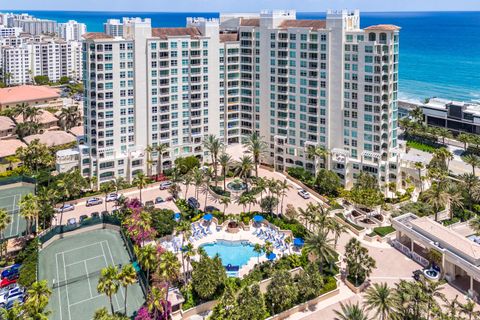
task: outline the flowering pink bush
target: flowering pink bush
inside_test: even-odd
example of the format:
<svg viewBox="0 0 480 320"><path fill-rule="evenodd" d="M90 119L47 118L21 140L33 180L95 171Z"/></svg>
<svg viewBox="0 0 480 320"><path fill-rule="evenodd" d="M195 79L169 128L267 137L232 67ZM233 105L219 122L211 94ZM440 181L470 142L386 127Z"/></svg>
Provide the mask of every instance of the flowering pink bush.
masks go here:
<svg viewBox="0 0 480 320"><path fill-rule="evenodd" d="M147 307L143 306L138 310L137 315L135 318L135 320L153 320L153 319L148 310Z"/></svg>

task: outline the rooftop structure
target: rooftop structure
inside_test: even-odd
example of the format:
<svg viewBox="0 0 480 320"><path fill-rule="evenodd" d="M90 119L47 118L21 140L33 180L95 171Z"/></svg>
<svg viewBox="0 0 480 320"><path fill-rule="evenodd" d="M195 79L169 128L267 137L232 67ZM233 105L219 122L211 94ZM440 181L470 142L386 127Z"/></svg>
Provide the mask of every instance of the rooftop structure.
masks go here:
<svg viewBox="0 0 480 320"><path fill-rule="evenodd" d="M27 145L21 141L17 139L6 139L4 140L0 140L0 159L9 156L15 155L17 149L21 147L25 147Z"/></svg>
<svg viewBox="0 0 480 320"><path fill-rule="evenodd" d="M15 130L15 124L9 117L1 116L0 117L0 139L2 139L10 137L14 134Z"/></svg>
<svg viewBox="0 0 480 320"><path fill-rule="evenodd" d="M15 107L17 104L26 103L37 106L38 105L48 105L52 100L56 100L60 98L60 93L58 89L53 88L46 86L42 86L22 85L20 86L10 87L4 88L0 88L0 110Z"/></svg>
<svg viewBox="0 0 480 320"><path fill-rule="evenodd" d="M59 146L74 142L76 142L76 138L72 135L66 132L62 131L47 131L42 134L37 134L25 137L24 139L27 144L30 144L34 140L38 139L41 143L45 144L50 147L53 146Z"/></svg>

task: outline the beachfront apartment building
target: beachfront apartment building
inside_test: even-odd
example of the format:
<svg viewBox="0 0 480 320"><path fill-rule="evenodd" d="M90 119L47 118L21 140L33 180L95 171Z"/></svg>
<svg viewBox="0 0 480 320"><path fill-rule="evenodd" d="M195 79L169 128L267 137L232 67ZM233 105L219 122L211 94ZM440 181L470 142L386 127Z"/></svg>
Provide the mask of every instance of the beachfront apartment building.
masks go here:
<svg viewBox="0 0 480 320"><path fill-rule="evenodd" d="M121 28L124 36L115 36L112 31L86 34L83 46L85 97L85 125L86 143L79 148L80 167L84 175L97 175L100 182L118 175L131 179L137 171L154 171L157 166L147 166L146 146L167 143L171 148L164 158L167 168L176 157L188 155L207 156L201 145L206 134L213 134L223 139L226 144L241 143L250 133L257 132L268 142L269 150L262 161L280 170L299 165L314 171L315 162L306 155L308 146L324 146L331 154L324 166L334 170L349 188L359 172L366 171L377 176L380 183L400 182L399 148L397 144L397 104L399 28L391 25L380 25L361 29L359 11L328 11L326 20L298 20L294 11L276 11L257 14L221 14L219 19L188 18L186 28L152 28L149 20L124 19Z"/></svg>
<svg viewBox="0 0 480 320"><path fill-rule="evenodd" d="M58 36L63 39L67 41L80 41L82 40L82 36L86 33L87 29L85 24L84 23L80 23L74 20L69 20L68 22L64 23L59 23L58 26Z"/></svg>
<svg viewBox="0 0 480 320"><path fill-rule="evenodd" d="M7 85L15 85L28 84L33 82L34 77L39 75L48 76L51 81L58 81L62 76L66 76L76 79L81 79L82 75L81 46L81 42L70 41L66 41L62 39L45 36L28 36L24 37L12 37L15 41L2 41L0 48L0 65ZM21 42L16 40L22 38Z"/></svg>
<svg viewBox="0 0 480 320"><path fill-rule="evenodd" d="M29 15L14 15L8 19L8 27L17 27L22 28L24 32L33 35L39 35L46 34L53 35L57 33L58 29L58 25L56 21L52 20L43 19L39 19Z"/></svg>
<svg viewBox="0 0 480 320"><path fill-rule="evenodd" d="M0 38L9 37L18 37L23 30L21 28L15 27L8 27L0 25Z"/></svg>

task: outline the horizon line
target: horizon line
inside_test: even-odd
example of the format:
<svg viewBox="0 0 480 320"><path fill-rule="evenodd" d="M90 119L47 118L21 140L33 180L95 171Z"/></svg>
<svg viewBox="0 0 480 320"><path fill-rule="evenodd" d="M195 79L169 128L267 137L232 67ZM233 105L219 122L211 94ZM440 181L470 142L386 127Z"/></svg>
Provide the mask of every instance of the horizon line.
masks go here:
<svg viewBox="0 0 480 320"><path fill-rule="evenodd" d="M26 14L28 11L45 12L98 12L121 13L186 13L256 13L265 10L273 11L276 10L294 10L298 13L325 13L330 9L325 9L325 11L298 11L295 9L263 9L255 11L229 11L231 10L223 11L141 11L115 10L111 11L107 10L74 10L70 9L66 10L61 10L53 9L55 10L33 9L1 9L0 7L0 12L5 13L9 13L6 11L24 11ZM470 10L420 10L416 11L408 10L380 11L376 11L364 10L356 8L347 10L360 10L361 12L376 13L415 13L424 12L422 13L435 12L443 13L450 12L463 13L480 12L480 9Z"/></svg>

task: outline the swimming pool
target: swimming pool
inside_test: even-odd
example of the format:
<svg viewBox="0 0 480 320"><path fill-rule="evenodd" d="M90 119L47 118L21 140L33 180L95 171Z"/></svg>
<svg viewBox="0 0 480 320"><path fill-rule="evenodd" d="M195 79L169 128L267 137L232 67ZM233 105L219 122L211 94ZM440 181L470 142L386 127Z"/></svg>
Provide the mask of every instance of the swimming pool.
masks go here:
<svg viewBox="0 0 480 320"><path fill-rule="evenodd" d="M247 241L232 241L220 240L214 243L209 243L201 245L202 248L204 248L209 257L213 257L218 253L220 257L224 266L228 266L229 265L242 267L243 265L247 264L252 257L256 258L257 254L254 250L254 245Z"/></svg>

